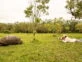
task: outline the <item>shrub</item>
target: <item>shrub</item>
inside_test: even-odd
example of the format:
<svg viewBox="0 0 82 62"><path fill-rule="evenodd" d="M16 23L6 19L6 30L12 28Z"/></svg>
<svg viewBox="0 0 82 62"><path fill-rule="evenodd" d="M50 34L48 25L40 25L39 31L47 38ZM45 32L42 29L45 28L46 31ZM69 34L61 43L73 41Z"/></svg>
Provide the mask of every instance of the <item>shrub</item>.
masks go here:
<svg viewBox="0 0 82 62"><path fill-rule="evenodd" d="M0 39L0 45L2 46L11 45L22 44L22 43L21 39L15 36L7 36Z"/></svg>
<svg viewBox="0 0 82 62"><path fill-rule="evenodd" d="M47 33L48 31L47 27L43 24L39 24L36 29L37 32L40 33Z"/></svg>
<svg viewBox="0 0 82 62"><path fill-rule="evenodd" d="M57 33L61 33L63 30L63 25L59 23L55 23L55 32Z"/></svg>
<svg viewBox="0 0 82 62"><path fill-rule="evenodd" d="M75 25L76 30L80 32L81 34L82 32L82 23L78 23L77 25L76 23L76 27Z"/></svg>

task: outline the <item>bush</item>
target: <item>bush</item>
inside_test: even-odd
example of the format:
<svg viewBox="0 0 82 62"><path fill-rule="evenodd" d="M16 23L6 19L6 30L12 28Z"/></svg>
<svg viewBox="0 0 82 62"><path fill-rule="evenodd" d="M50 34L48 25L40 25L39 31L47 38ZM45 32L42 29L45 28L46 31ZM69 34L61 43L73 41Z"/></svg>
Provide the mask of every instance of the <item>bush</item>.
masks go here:
<svg viewBox="0 0 82 62"><path fill-rule="evenodd" d="M47 33L48 31L47 27L43 24L39 24L36 29L37 32L40 33Z"/></svg>
<svg viewBox="0 0 82 62"><path fill-rule="evenodd" d="M36 24L32 22L28 23L30 22L26 23L25 22L17 23L19 22L15 23L11 24L13 23L6 24L4 23L0 23L0 32L3 33L33 33L33 31L35 28L37 32L40 33L56 33L54 32L58 33L62 33L61 32L65 33L72 32L82 32L82 27L81 29L82 23L82 21L79 25L78 21L74 20L70 20L64 21L60 19L56 20L52 20L46 21L39 23L38 24L39 20L38 19ZM34 27L34 25L35 25L35 26Z"/></svg>
<svg viewBox="0 0 82 62"><path fill-rule="evenodd" d="M7 36L0 39L0 45L2 46L11 45L22 44L22 43L21 39L15 36Z"/></svg>
<svg viewBox="0 0 82 62"><path fill-rule="evenodd" d="M55 23L55 32L57 33L61 33L63 30L63 25L59 23Z"/></svg>
<svg viewBox="0 0 82 62"><path fill-rule="evenodd" d="M77 25L76 23L76 27L75 25L76 30L80 32L81 34L82 32L82 23L78 23Z"/></svg>
<svg viewBox="0 0 82 62"><path fill-rule="evenodd" d="M9 30L5 30L2 32L7 33L11 33L11 31Z"/></svg>

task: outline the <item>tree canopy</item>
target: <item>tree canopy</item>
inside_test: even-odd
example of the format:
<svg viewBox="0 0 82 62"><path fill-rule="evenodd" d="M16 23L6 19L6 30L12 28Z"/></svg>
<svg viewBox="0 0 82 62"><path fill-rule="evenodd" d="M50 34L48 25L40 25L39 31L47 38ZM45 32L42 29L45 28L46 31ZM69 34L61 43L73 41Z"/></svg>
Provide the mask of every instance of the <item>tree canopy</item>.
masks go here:
<svg viewBox="0 0 82 62"><path fill-rule="evenodd" d="M24 10L24 13L26 14L26 18L27 17L40 18L41 14L48 14L47 8L48 10L49 6L47 5L45 5L49 3L49 0L36 0L32 1L33 3L34 4L30 4L29 7L26 8L26 10ZM35 18L35 20L36 20L36 19Z"/></svg>
<svg viewBox="0 0 82 62"><path fill-rule="evenodd" d="M74 15L75 20L76 18L81 19L82 19L82 0L67 0L67 4L66 7L69 11L69 12L73 17Z"/></svg>

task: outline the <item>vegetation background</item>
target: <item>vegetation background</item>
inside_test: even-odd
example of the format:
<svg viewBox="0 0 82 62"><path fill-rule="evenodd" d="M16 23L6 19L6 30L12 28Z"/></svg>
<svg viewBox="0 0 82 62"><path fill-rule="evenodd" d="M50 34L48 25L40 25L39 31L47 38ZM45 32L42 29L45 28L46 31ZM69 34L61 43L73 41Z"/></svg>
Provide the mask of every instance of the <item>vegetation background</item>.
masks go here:
<svg viewBox="0 0 82 62"><path fill-rule="evenodd" d="M31 5L24 10L24 12L28 18L32 17L32 22L22 22L18 23L20 22L12 23L0 23L0 38L1 38L8 35L14 35L22 39L23 43L24 44L18 45L1 46L0 47L0 62L82 62L82 44L81 42L69 43L64 43L60 41L62 40L58 39L64 34L66 34L72 38L82 39L82 0L67 0L67 4L66 7L67 8L69 13L74 17L70 19L72 20L64 20L62 17L58 18L42 20L40 16L41 16L41 13L44 14L48 15L48 12L47 11L49 7L45 5L49 3L49 0L37 0L35 1L33 0L35 4L34 5L31 4ZM35 5L37 4L38 2L38 5Z"/></svg>

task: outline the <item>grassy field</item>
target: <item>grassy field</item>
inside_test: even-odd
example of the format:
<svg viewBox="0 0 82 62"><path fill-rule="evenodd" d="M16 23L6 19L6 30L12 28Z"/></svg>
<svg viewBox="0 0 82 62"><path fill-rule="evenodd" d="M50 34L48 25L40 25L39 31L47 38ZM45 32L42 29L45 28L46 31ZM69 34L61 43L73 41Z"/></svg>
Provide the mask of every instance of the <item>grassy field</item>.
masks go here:
<svg viewBox="0 0 82 62"><path fill-rule="evenodd" d="M53 36L54 35L49 33L49 34L42 33L44 34L36 34L36 39L37 40L33 41L33 35L31 34L17 33L13 33L15 34L10 34L11 35L15 35L19 37L23 40L23 44L21 45L14 45L4 46L0 46L0 62L82 62L82 44L81 42L75 43L64 43L59 40L58 37L62 35L63 34L56 34ZM82 34L80 33L71 33L67 35L71 36L69 37L82 38ZM5 36L8 35L8 34L0 33L0 38Z"/></svg>

